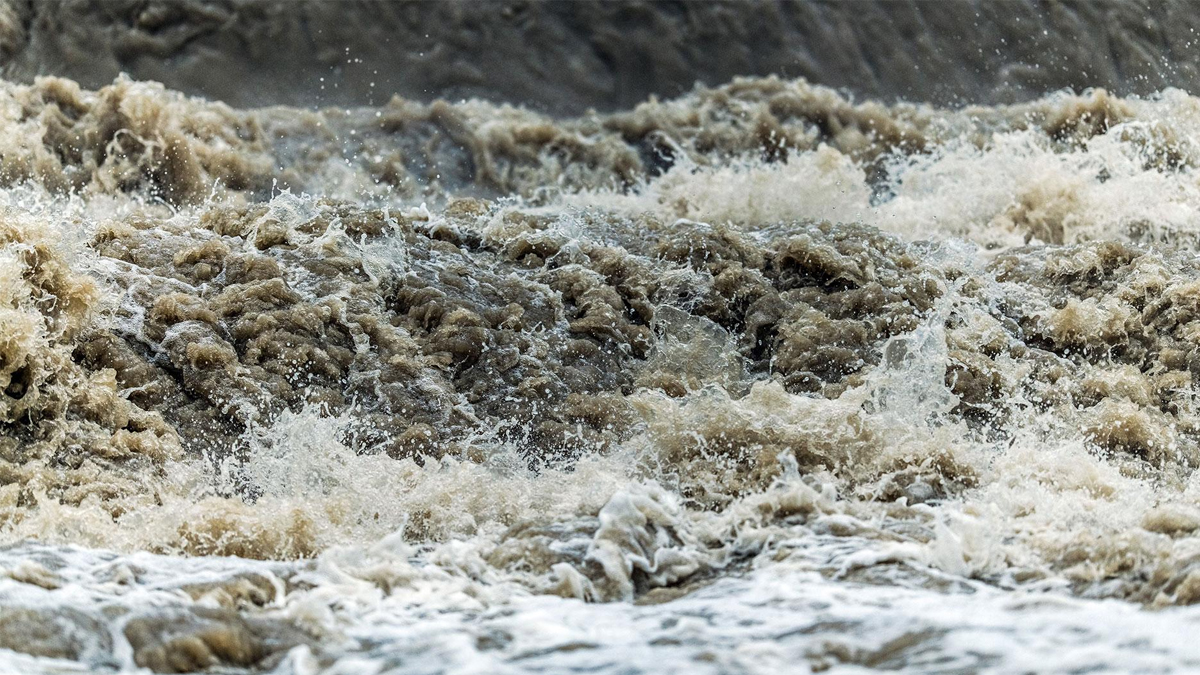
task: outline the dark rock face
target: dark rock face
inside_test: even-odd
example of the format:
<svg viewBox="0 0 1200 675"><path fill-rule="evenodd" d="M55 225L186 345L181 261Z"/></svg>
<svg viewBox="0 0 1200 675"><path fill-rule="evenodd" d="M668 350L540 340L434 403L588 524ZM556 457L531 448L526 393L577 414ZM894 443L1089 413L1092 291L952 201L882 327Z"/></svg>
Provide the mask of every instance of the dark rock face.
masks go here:
<svg viewBox="0 0 1200 675"><path fill-rule="evenodd" d="M592 107L608 111L632 106L650 95L677 96L699 82L715 86L737 76L776 74L849 90L862 97L940 102L1010 103L1058 89L1101 86L1123 95L1152 93L1168 85L1194 89L1200 76L1200 57L1189 48L1200 19L1187 2L916 2L756 1L716 2L461 2L276 0L60 2L11 2L0 14L0 55L4 76L22 81L44 73L66 76L94 89L122 72L242 107L281 104L307 106L380 104L394 94L415 100L478 98L523 104L555 114L576 114Z"/></svg>

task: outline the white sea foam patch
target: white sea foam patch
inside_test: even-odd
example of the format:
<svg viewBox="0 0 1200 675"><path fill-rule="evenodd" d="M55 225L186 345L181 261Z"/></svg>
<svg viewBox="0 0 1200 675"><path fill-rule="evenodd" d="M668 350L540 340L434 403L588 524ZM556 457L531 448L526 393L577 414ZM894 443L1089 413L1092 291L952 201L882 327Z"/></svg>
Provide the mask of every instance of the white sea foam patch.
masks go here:
<svg viewBox="0 0 1200 675"><path fill-rule="evenodd" d="M563 197L567 206L601 208L719 224L732 223L751 229L774 223L811 220L867 223L911 239L965 239L990 248L1004 248L1031 243L1070 243L1106 239L1193 246L1200 237L1200 175L1193 166L1197 156L1196 100L1166 95L1157 101L1139 102L1146 115L1169 116L1121 123L1081 143L1057 141L1036 130L996 132L982 141L974 134L930 146L925 153L895 154L880 160L887 171L869 182L867 166L828 146L792 154L783 162L746 158L701 166L684 160L631 194L589 192Z"/></svg>
<svg viewBox="0 0 1200 675"><path fill-rule="evenodd" d="M681 165L650 185L648 191L659 204L674 210L678 217L716 223L735 222L752 226L796 219L853 222L861 219L868 210L871 193L863 169L847 156L828 146L822 146L813 151L795 154L783 162L768 164L749 162L700 169Z"/></svg>
<svg viewBox="0 0 1200 675"><path fill-rule="evenodd" d="M467 672L589 671L614 669L618 653L621 672L769 673L774 672L863 672L875 669L912 673L945 672L1023 673L1028 672L1184 672L1200 663L1200 654L1185 637L1199 619L1193 610L1151 614L1116 603L1076 601L1060 597L1000 593L983 587L949 597L924 591L832 582L814 573L772 568L745 580L726 580L670 605L640 607L625 605L587 606L550 598L520 599L504 612L488 613L473 622L453 614L379 628L377 657L406 663L418 671L434 670L437 659L448 658L451 669ZM481 639L497 648L481 652L467 647Z"/></svg>
<svg viewBox="0 0 1200 675"><path fill-rule="evenodd" d="M434 541L475 536L482 547L511 525L551 514L567 519L579 514L595 514L629 479L629 463L618 457L590 456L581 458L571 469L531 471L515 446L489 445L486 458L397 459L353 444L354 426L348 415L332 416L314 407L285 413L272 424L246 433L247 452L214 464L197 459L170 462L163 478L148 481L146 494L126 500L123 511L115 516L88 500L73 506L45 498L19 521L7 523L0 535L0 543L34 539L50 543L91 545L125 551L145 550L266 558L310 557L332 546L376 541L397 532L409 540Z"/></svg>
<svg viewBox="0 0 1200 675"><path fill-rule="evenodd" d="M907 557L959 575L987 580L1005 586L1028 586L1083 589L1085 594L1122 596L1152 605L1192 604L1200 598L1200 575L1192 562L1200 555L1200 544L1192 534L1200 527L1200 511L1196 506L1200 482L1193 476L1180 485L1125 474L1078 438L1020 430L1003 448L998 448L978 487L965 492L960 499L939 505L934 537L923 547L905 549ZM1029 427L1042 426L1034 418Z"/></svg>
<svg viewBox="0 0 1200 675"><path fill-rule="evenodd" d="M276 422L253 434L254 440L245 461L224 463L220 483L240 493L261 494L260 500L283 500L287 503L322 505L330 512L330 543L374 540L395 530L408 531L416 538L442 538L491 532L542 513L564 514L595 513L629 477L620 460L596 456L585 457L568 472L547 468L537 472L531 471L515 446L481 442L478 452L489 455L478 462L456 457L399 460L355 442L354 423L350 415L328 416L311 406L297 413L284 412Z"/></svg>
<svg viewBox="0 0 1200 675"><path fill-rule="evenodd" d="M792 153L785 161L770 163L745 158L703 167L683 160L664 174L643 184L635 193L588 191L562 197L566 206L580 208L602 208L634 213L651 212L665 218L684 218L716 224L733 223L749 228L780 222L799 220L827 220L837 222L860 222L870 211L871 189L867 183L865 171L848 156L830 147L823 145L812 151Z"/></svg>
<svg viewBox="0 0 1200 675"><path fill-rule="evenodd" d="M880 669L906 673L951 672L1024 673L1030 672L1185 673L1200 667L1200 651L1188 637L1200 623L1200 610L1185 607L1150 612L1125 603L1072 598L1053 592L1013 592L893 564L877 584L840 575L847 558L867 551L870 543L818 536L807 539L791 558L721 579L669 604L593 603L524 593L519 587L481 583L467 574L411 562L412 549L393 540L362 548L331 550L312 563L259 563L228 558L184 560L142 553L125 556L79 549L33 546L0 552L0 570L23 566L25 579L42 561L60 569L42 573L43 588L0 575L0 590L30 615L54 616L56 608L71 607L62 624L96 622L105 627L75 660L27 656L0 648L0 670L36 674L137 670L125 626L143 617L218 608L232 590L259 587L268 599L255 614L260 626L279 626L282 620L304 628L308 638L280 653L270 671L279 675L345 675L356 672L476 673L575 672L683 673L864 672ZM239 634L239 623L216 624L207 638Z"/></svg>
<svg viewBox="0 0 1200 675"><path fill-rule="evenodd" d="M1037 240L1044 243L1072 243L1101 239L1124 240L1149 238L1167 245L1180 237L1191 244L1200 232L1200 176L1192 168L1164 166L1156 160L1154 145L1140 140L1152 136L1149 123L1131 122L1117 126L1077 147L1059 148L1044 135L1028 131L998 134L983 148L964 142L939 147L928 153L899 158L890 166L889 196L867 215L866 221L912 239L958 237L989 246L1007 247Z"/></svg>

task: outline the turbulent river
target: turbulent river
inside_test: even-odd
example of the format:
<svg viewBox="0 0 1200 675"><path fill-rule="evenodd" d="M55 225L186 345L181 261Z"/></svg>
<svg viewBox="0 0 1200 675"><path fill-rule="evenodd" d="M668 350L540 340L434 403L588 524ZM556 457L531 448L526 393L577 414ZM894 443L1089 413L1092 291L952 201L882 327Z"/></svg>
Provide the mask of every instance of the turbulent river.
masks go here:
<svg viewBox="0 0 1200 675"><path fill-rule="evenodd" d="M30 84L0 83L0 673L30 674L138 671L352 675L385 673L1196 672L1200 659L1200 485L1200 100L1173 88L1145 98L1118 98L1098 89L998 107L863 102L801 80L752 77L615 112L559 117L478 101L420 103L396 97L380 107L237 109L123 77L94 92L66 79L41 78Z"/></svg>

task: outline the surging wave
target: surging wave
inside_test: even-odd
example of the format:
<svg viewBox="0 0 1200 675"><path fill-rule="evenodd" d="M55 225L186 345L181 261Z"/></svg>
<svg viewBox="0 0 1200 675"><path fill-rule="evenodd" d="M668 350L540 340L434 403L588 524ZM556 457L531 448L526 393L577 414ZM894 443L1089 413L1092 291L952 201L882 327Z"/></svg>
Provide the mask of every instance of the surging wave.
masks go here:
<svg viewBox="0 0 1200 675"><path fill-rule="evenodd" d="M986 604L1002 589L1118 599L1155 607L1193 603L1200 596L1195 469L1200 456L1195 347L1200 316L1194 99L1170 90L1149 101L1067 93L1020 106L954 109L852 102L801 81L747 80L614 114L559 120L492 104L394 101L378 109L239 111L124 79L96 93L51 78L4 88L0 381L0 535L7 544L0 581L0 647L44 658L45 668L138 666L180 672L217 665L332 673L361 657L387 660L380 625L436 610L486 616L560 596L595 602L696 602L787 568L834 585L885 584L904 595L974 589ZM866 651L812 651L809 664L878 663ZM514 637L476 635L474 650L507 649ZM45 627L71 624L66 638Z"/></svg>

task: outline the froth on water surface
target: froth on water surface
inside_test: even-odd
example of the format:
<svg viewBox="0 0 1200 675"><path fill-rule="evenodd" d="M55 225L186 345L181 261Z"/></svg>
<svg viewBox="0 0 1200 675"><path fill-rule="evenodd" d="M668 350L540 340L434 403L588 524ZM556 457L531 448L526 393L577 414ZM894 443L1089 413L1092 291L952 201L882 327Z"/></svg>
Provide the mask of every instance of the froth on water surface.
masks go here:
<svg viewBox="0 0 1200 675"><path fill-rule="evenodd" d="M615 113L560 120L478 101L423 104L397 99L376 109L239 111L124 78L94 93L60 78L2 87L0 246L0 667L34 672L264 670L286 673L582 671L760 672L779 668L1023 673L1046 665L1069 672L1187 671L1199 658L1183 639L1200 593L1200 402L1200 293L1197 101L1175 89L1144 100L1065 92L1019 106L947 108L853 101L798 80L748 79Z"/></svg>

